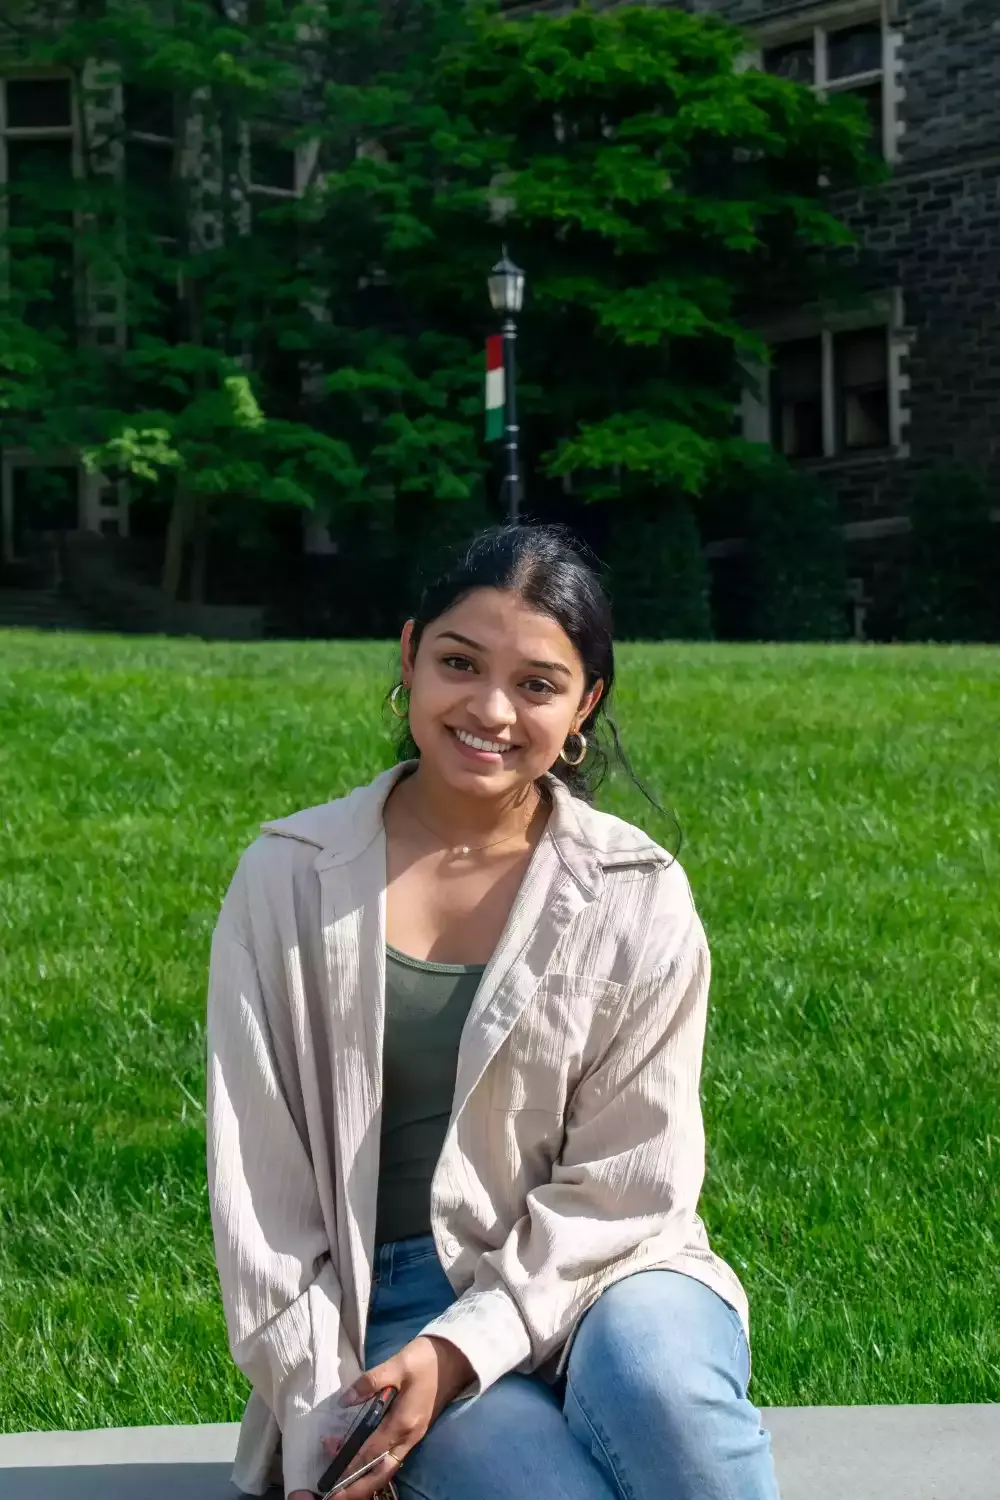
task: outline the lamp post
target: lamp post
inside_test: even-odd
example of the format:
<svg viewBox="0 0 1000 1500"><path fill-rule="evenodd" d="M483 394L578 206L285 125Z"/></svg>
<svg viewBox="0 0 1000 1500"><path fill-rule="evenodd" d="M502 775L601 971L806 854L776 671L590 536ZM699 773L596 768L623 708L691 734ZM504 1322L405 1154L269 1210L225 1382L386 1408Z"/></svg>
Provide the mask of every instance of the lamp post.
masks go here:
<svg viewBox="0 0 1000 1500"><path fill-rule="evenodd" d="M519 431L516 400L516 328L515 315L522 310L525 281L525 273L510 260L504 246L502 258L494 267L488 278L489 296L493 309L502 316L504 387L504 429L505 471L504 482L507 492L508 517L512 523L518 522L521 491L519 448Z"/></svg>

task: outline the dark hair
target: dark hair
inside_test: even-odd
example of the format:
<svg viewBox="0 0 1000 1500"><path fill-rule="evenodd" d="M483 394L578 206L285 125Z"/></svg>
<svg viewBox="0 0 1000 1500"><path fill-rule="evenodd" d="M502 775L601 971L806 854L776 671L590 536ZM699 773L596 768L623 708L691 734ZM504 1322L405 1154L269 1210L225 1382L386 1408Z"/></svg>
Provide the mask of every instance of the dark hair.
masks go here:
<svg viewBox="0 0 1000 1500"><path fill-rule="evenodd" d="M588 741L588 754L580 766L572 768L559 759L551 769L574 794L590 802L613 764L618 764L658 811L663 811L635 775L608 709L615 678L611 607L598 575L598 559L567 529L556 525L505 525L483 532L456 554L444 569L423 591L414 619L413 648L415 654L425 628L477 589L492 588L515 592L532 608L558 622L582 659L587 690L600 680L605 684L601 699L580 728ZM414 758L419 753L404 719L396 742L399 760Z"/></svg>

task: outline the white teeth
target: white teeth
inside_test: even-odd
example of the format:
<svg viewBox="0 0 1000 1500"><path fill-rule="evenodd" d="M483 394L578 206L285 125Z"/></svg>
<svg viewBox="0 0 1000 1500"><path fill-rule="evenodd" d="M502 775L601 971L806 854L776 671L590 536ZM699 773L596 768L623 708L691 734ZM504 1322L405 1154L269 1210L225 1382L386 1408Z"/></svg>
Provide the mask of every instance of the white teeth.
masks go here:
<svg viewBox="0 0 1000 1500"><path fill-rule="evenodd" d="M481 751L503 754L514 747L503 744L499 742L485 740L461 730L455 730L456 737L464 744Z"/></svg>

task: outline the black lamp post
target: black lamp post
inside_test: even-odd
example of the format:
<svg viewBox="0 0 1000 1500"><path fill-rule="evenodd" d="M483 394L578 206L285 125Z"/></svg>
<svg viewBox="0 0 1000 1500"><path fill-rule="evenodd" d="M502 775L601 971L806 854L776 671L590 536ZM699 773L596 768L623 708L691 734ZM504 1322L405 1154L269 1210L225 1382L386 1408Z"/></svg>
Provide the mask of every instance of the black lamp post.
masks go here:
<svg viewBox="0 0 1000 1500"><path fill-rule="evenodd" d="M519 448L519 431L516 400L516 330L515 315L522 310L525 281L525 273L508 258L505 246L501 260L494 267L488 278L489 295L493 309L503 317L502 327L505 399L504 420L505 482L509 518L512 523L518 522L521 491Z"/></svg>

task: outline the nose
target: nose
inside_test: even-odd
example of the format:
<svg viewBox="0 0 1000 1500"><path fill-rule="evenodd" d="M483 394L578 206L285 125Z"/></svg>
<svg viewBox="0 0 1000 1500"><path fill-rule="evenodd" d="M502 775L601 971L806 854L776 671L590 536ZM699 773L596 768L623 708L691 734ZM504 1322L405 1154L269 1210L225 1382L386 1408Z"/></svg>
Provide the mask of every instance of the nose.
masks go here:
<svg viewBox="0 0 1000 1500"><path fill-rule="evenodd" d="M474 697L469 706L473 716L484 730L496 730L513 725L517 719L517 712L505 690L498 685L494 686L485 685L481 693Z"/></svg>

